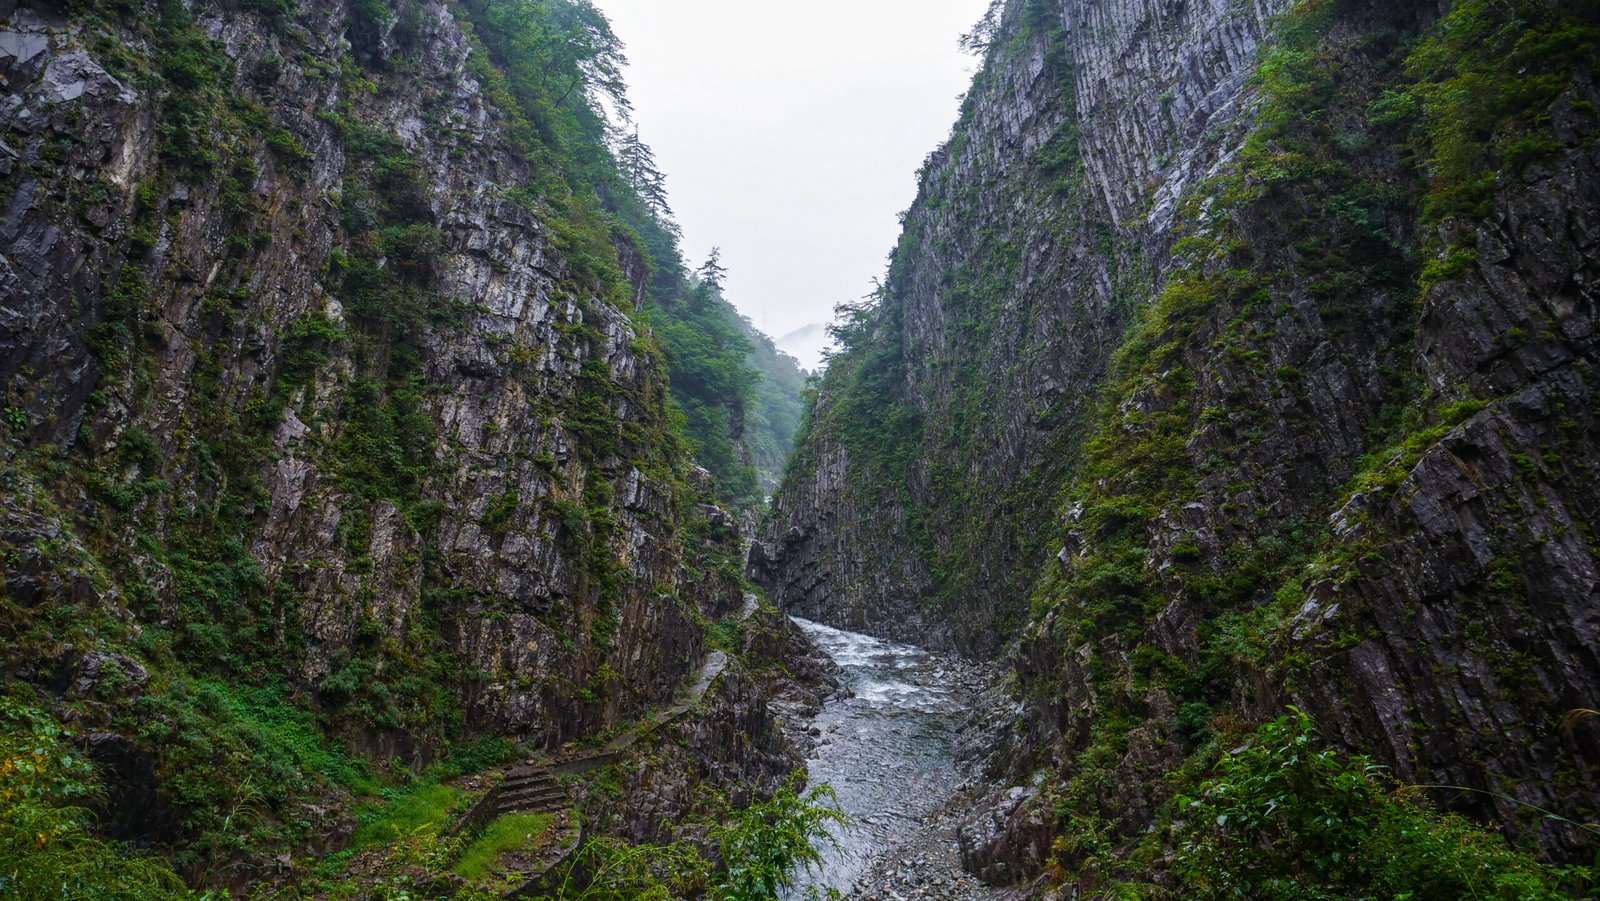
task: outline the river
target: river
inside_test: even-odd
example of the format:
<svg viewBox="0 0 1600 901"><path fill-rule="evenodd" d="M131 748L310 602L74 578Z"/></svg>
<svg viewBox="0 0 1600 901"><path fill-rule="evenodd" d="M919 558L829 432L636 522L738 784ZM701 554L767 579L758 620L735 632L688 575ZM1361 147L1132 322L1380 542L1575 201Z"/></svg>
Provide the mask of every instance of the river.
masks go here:
<svg viewBox="0 0 1600 901"><path fill-rule="evenodd" d="M845 693L827 702L811 724L822 733L807 763L811 783L830 783L855 825L836 830L837 847L823 847L825 863L802 880L802 886L837 889L849 896L853 887L864 897L899 897L893 886L909 880L903 870L916 869L916 883L949 885L948 897L986 897L990 895L958 872L953 834L930 825L944 813L963 781L954 763L956 730L965 717L973 696L962 666L915 646L890 642L796 618L798 626L842 668Z"/></svg>

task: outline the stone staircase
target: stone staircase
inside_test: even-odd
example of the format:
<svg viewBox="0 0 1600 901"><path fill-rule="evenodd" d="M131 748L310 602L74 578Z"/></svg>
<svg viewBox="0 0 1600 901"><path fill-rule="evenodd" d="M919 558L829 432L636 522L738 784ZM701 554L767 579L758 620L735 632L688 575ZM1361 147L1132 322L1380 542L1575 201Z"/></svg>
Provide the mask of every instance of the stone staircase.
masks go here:
<svg viewBox="0 0 1600 901"><path fill-rule="evenodd" d="M571 808L572 802L569 794L545 765L526 764L507 769L503 780L489 789L457 822L450 830L451 834L473 837L480 833L492 822L502 816L514 813L553 813Z"/></svg>
<svg viewBox="0 0 1600 901"><path fill-rule="evenodd" d="M713 682L725 671L730 661L727 653L714 649L703 659L692 684L684 689L669 707L659 711L612 739L606 746L573 757L537 763L530 762L507 769L502 780L491 787L451 830L451 834L475 836L500 817L517 813L558 813L573 810L573 799L556 777L583 774L620 760L638 740L686 716L703 700ZM521 877L518 884L504 895L508 898L530 897L553 868L572 857L584 844L584 832L574 813L562 819L568 825L555 853L535 869L504 875ZM758 609L756 596L746 594L741 619L747 619Z"/></svg>
<svg viewBox="0 0 1600 901"><path fill-rule="evenodd" d="M550 813L570 807L572 802L567 790L559 784L546 766L524 765L510 770L496 792L495 815L500 816L515 813Z"/></svg>

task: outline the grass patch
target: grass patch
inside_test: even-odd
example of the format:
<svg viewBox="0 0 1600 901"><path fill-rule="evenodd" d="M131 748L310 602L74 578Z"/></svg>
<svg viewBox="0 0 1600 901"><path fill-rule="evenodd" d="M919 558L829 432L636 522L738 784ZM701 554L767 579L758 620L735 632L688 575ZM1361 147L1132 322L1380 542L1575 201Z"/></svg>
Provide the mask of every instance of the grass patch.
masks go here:
<svg viewBox="0 0 1600 901"><path fill-rule="evenodd" d="M360 805L356 811L358 825L352 846L358 849L391 842L428 825L443 825L449 817L451 809L464 796L460 789L436 783L424 783L394 794L383 802Z"/></svg>
<svg viewBox="0 0 1600 901"><path fill-rule="evenodd" d="M466 848L454 868L456 873L466 878L477 878L488 874L502 853L519 848L531 846L548 831L555 817L550 813L513 813L497 819L486 828L482 835Z"/></svg>

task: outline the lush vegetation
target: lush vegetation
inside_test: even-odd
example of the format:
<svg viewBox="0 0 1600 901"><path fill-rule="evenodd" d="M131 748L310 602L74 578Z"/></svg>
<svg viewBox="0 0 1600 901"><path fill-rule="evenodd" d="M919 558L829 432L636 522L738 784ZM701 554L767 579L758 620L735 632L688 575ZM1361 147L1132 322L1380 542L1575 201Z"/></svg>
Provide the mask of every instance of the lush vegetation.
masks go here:
<svg viewBox="0 0 1600 901"><path fill-rule="evenodd" d="M9 690L0 696L0 898L58 901L97 897L114 897L131 901L172 901L193 897L166 863L117 846L97 836L91 808L100 797L94 769L55 719L32 704L21 691Z"/></svg>
<svg viewBox="0 0 1600 901"><path fill-rule="evenodd" d="M783 890L793 888L798 874L820 861L818 843L831 840L831 827L849 822L837 808L832 790L822 785L802 792L799 773L770 799L727 814L710 829L709 837L716 849L714 861L693 844L681 842L665 845L632 845L618 840L601 838L588 843L574 863L567 868L554 893L540 901L665 901L685 897L703 897L711 901L775 901Z"/></svg>
<svg viewBox="0 0 1600 901"><path fill-rule="evenodd" d="M443 781L499 763L510 745L469 745L461 688L482 675L446 650L445 616L462 602L436 538L450 497L439 476L454 454L434 423L438 388L428 380L430 350L474 315L468 300L439 293L448 240L437 221L438 177L374 111L373 97L416 91L424 116L439 116L448 90L423 71L417 51L419 5L404 0L349 3L351 54L319 59L297 35L292 2L239 0L221 6L254 17L275 42L247 73L203 27L207 11L172 0L62 1L90 52L156 106L156 157L126 194L132 213L86 335L97 378L80 429L58 442L29 430L38 420L6 390L6 500L51 527L49 539L0 550L7 576L22 556L80 580L79 588L25 601L0 592L0 640L6 671L39 683L94 652L113 660L86 694L26 702L127 737L173 827L151 849L197 885L314 845L323 828L316 804L350 805L359 813L358 846L383 845L446 819L458 797ZM724 499L745 504L759 497L737 431L765 401L743 321L686 273L649 149L611 128L625 107L620 42L587 0L468 0L454 8L469 38L471 73L506 130L507 170L529 173L502 198L531 211L561 258L559 352L583 360L569 394L530 391L528 419L575 451L573 468L537 460L565 495L548 500L562 547L578 570L592 628L561 648L601 674L618 625L615 602L633 587L613 545L620 531L610 476L633 465L672 490L676 502L659 537L668 548L716 538L692 518L691 442L714 467ZM11 813L43 827L24 866L22 837L0 851L0 893L48 871L55 848L80 856L73 896L91 896L138 873L152 897L175 881L95 838L90 773L68 768L83 790L35 791ZM283 456L273 432L294 416L310 424L316 438L295 451L319 470L315 491L335 496L340 510L327 554L302 555L271 578L256 555L271 502L263 475ZM308 638L304 605L320 574L337 561L354 584L349 641L325 648ZM273 248L304 262L339 307L285 317L278 300L255 296ZM75 145L64 136L31 171L78 209L121 201L106 179L76 187L65 164ZM637 328L638 385L622 385L596 353L617 310ZM339 99L308 123L297 113L278 122L277 85L290 74ZM174 327L194 357L182 410L163 412L174 385L155 385ZM311 168L310 137L339 146L338 184L310 203L296 192ZM501 537L515 514L537 501L507 490L484 511L483 528ZM422 588L404 624L383 621L379 601L412 583ZM402 546L398 587L373 562L381 526ZM691 563L736 586L737 564L685 548ZM407 760L366 760L385 746L444 762L417 774ZM614 685L599 677L579 697L590 710L602 710ZM687 438L673 395L706 413ZM324 258L308 251L308 221L333 239ZM527 347L508 352L514 376L526 376ZM448 142L453 125L431 120Z"/></svg>
<svg viewBox="0 0 1600 901"><path fill-rule="evenodd" d="M806 377L795 360L780 351L723 297L713 260L703 269L681 307L660 311L654 317L671 366L673 395L686 418L685 428L695 446L696 458L716 477L722 497L740 508L757 504L776 484L792 452L802 413Z"/></svg>
<svg viewBox="0 0 1600 901"><path fill-rule="evenodd" d="M394 842L424 827L441 827L449 822L450 814L459 807L464 794L458 788L434 782L424 782L408 790L387 790L389 797L380 801L368 802L356 808L358 827L351 845L355 850Z"/></svg>
<svg viewBox="0 0 1600 901"><path fill-rule="evenodd" d="M1535 901L1573 897L1568 889L1589 883L1591 874L1581 867L1559 872L1542 866L1498 837L1460 818L1431 812L1414 792L1396 784L1369 758L1343 756L1323 744L1311 719L1297 710L1261 727L1242 749L1224 755L1194 794L1178 798L1177 871L1185 886L1183 897L1217 901L1248 898L1263 901L1332 901L1357 898L1490 898Z"/></svg>
<svg viewBox="0 0 1600 901"><path fill-rule="evenodd" d="M740 317L752 346L750 363L762 376L755 386L755 400L747 414L745 426L745 443L749 448L761 487L769 494L777 487L793 452L796 438L806 407L805 395L810 380L796 359L778 349L771 338L755 329L744 317Z"/></svg>

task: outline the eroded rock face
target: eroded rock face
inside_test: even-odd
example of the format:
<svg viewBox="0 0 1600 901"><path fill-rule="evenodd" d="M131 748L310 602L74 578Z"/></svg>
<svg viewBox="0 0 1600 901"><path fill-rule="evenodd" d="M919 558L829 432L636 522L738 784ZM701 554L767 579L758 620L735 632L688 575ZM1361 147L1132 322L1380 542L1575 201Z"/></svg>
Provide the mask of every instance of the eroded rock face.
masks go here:
<svg viewBox="0 0 1600 901"><path fill-rule="evenodd" d="M1178 198L1233 153L1248 124L1241 116L1266 21L1289 4L1145 0L1008 6L951 142L929 156L894 264L871 347L890 359L872 364L892 373L862 390L890 394L916 424L884 437L903 446L910 463L887 466L829 418L819 418L797 456L752 558L753 574L798 615L869 633L982 652L998 649L1006 625L1016 625L1034 573L1043 562L1054 493L1067 476L1067 455L1128 316L1165 258ZM862 363L847 356L823 384L818 410L846 409L846 370ZM865 419L860 428L892 429L892 424Z"/></svg>
<svg viewBox="0 0 1600 901"><path fill-rule="evenodd" d="M640 842L692 841L713 857L718 852L706 833L707 819L683 816L688 812L716 815L715 798L739 807L768 799L796 775L805 775L802 749L810 737L795 733L803 719L820 709L822 695L838 688L837 669L787 617L768 608L751 609L741 620L745 639L738 655L722 655L703 693L686 714L638 735L637 741L599 776L590 776L590 788L580 803L586 824Z"/></svg>
<svg viewBox="0 0 1600 901"><path fill-rule="evenodd" d="M229 2L191 4L200 55L217 80L218 113L201 128L202 146L183 151L172 134L180 89L136 70L173 65L148 30L117 15L70 20L52 4L0 4L0 384L7 431L3 529L7 596L37 611L67 605L177 634L177 653L213 654L250 629L295 697L339 720L353 750L419 764L438 755L446 721L464 737L496 733L545 747L612 726L672 697L705 656L704 622L740 608L741 590L715 563L739 553L737 529L668 432L665 365L633 319L648 273L633 247L616 262L632 282L610 295L558 250L550 208L518 190L538 181L473 67L481 55L445 1L399 2L391 22L369 34L337 0L309 0L274 25ZM130 704L149 677L137 659L13 644L5 672L114 706ZM204 546L256 606L247 615L196 589L191 564ZM444 693L436 709L397 707L365 721L372 688L407 684L413 694ZM186 630L211 613L220 621L208 642L186 644ZM404 303L422 303L421 325L388 322ZM376 309L351 272L389 286Z"/></svg>
<svg viewBox="0 0 1600 901"><path fill-rule="evenodd" d="M1017 689L988 719L982 769L996 787L961 832L966 865L1002 882L1032 876L1048 859L1057 806L1111 825L1111 838L1131 847L1170 799L1169 776L1208 735L1240 735L1293 704L1314 715L1333 744L1381 759L1402 781L1473 788L1437 801L1513 832L1558 858L1578 847L1570 828L1528 816L1519 803L1587 811L1599 801L1600 727L1559 723L1599 691L1595 547L1594 330L1599 185L1593 77L1581 72L1537 127L1551 144L1533 164L1500 172L1483 210L1442 228L1416 208L1429 189L1371 113L1413 42L1436 24L1439 8L1345 3L1317 44L1330 99L1305 117L1338 124L1316 139L1323 180L1274 173L1259 154L1282 150L1300 123L1262 123L1251 75L1282 4L1110 2L1010 5L952 142L930 158L881 302L824 381L810 431L751 558L751 570L789 610L844 627L989 653L1005 644ZM1356 234L1335 206L1355 197L1369 230ZM1240 272L1254 294L1228 293ZM1144 452L1118 459L1123 442Z"/></svg>

